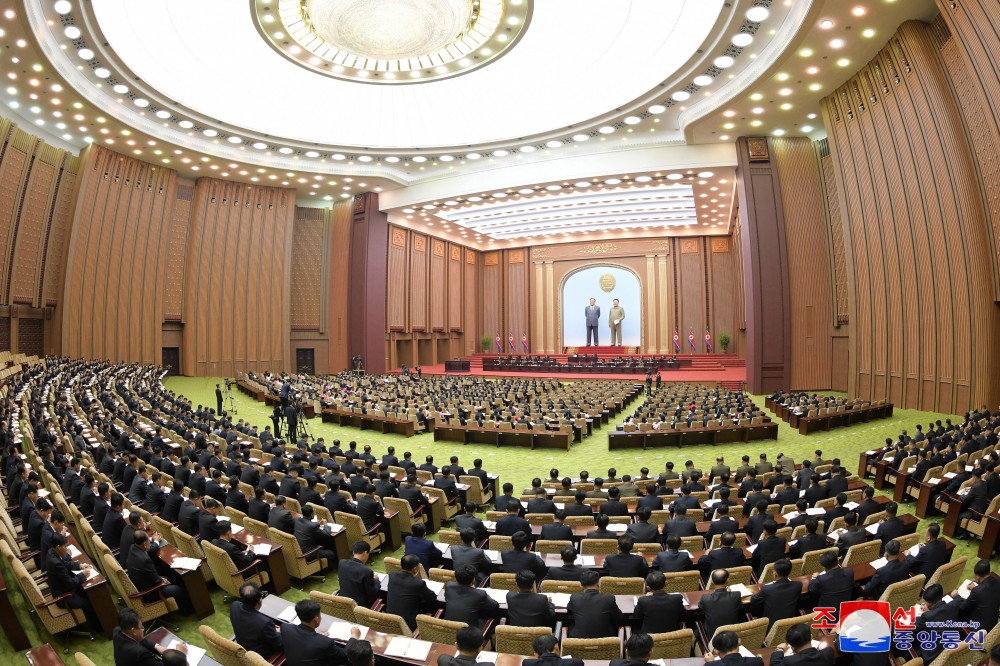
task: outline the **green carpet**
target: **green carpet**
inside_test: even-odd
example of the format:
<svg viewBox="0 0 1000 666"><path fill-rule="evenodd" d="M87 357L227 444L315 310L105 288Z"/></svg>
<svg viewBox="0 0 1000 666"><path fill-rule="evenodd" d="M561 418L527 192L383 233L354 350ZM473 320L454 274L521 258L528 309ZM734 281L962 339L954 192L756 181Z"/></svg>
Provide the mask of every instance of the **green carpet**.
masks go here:
<svg viewBox="0 0 1000 666"><path fill-rule="evenodd" d="M735 469L744 453L754 459L764 451L772 461L782 452L798 461L812 456L814 450L821 449L825 458L840 457L849 470L855 472L859 453L882 443L886 437L895 438L903 428L913 433L915 425L955 416L911 410L895 409L893 417L861 425L803 436L786 424L780 426L778 440L714 446L706 445L656 452L608 451L607 433L614 429L609 425L567 452L539 451L437 442L428 434L407 438L400 435L386 435L323 423L318 417L307 421L312 437L325 437L327 444L337 439L371 445L376 456L380 457L388 445L394 445L399 456L409 450L419 464L427 454L433 454L439 467L452 455L458 455L463 466L470 467L474 458L483 458L486 471L500 474L501 482L512 482L517 491L529 485L533 477L547 477L551 468L559 469L560 476L576 476L584 468L594 476L604 476L609 467L615 467L620 474L636 474L643 465L656 474L668 460L673 460L679 469L688 458L704 471L712 466L717 455L724 455L728 464ZM195 404L215 405L214 389L220 378L171 377L166 380L167 389L184 395ZM205 646L197 630L199 624L207 624L224 636L231 636L227 605L223 603L221 591L216 590L213 596L217 613L203 621L180 619L181 636L195 644ZM234 390L233 395L237 412L232 418L242 418L262 428L270 423L271 409ZM70 663L75 650L85 651L97 664L112 664L111 642L98 638L95 643L72 637ZM293 588L282 596L293 600L306 597L310 589L337 590L336 574L324 583L309 581L304 592ZM47 641L58 644L24 611L21 620L36 645ZM954 557L965 555L971 559L965 575L970 578L976 557L977 542L957 542ZM23 657L11 653L11 645L0 635L0 664L22 664ZM16 592L11 596L23 612L24 599ZM371 560L375 570L382 570L382 555ZM754 396L754 401L763 408L764 396ZM634 403L629 413L640 403Z"/></svg>

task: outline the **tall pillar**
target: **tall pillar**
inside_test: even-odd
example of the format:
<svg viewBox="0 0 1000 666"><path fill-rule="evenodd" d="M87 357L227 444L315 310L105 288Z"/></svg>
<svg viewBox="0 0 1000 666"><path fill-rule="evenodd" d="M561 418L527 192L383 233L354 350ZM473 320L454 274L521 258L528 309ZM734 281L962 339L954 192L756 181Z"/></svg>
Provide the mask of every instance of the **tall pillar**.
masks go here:
<svg viewBox="0 0 1000 666"><path fill-rule="evenodd" d="M791 355L789 293L786 245L779 180L769 140L763 137L742 137L737 140L737 181L741 217L746 299L746 358L748 391L759 394L789 388Z"/></svg>
<svg viewBox="0 0 1000 666"><path fill-rule="evenodd" d="M378 194L369 192L355 196L351 227L350 267L348 299L348 352L351 358L357 355L362 355L367 372L382 373L386 371L386 291L388 228L387 215L378 209Z"/></svg>

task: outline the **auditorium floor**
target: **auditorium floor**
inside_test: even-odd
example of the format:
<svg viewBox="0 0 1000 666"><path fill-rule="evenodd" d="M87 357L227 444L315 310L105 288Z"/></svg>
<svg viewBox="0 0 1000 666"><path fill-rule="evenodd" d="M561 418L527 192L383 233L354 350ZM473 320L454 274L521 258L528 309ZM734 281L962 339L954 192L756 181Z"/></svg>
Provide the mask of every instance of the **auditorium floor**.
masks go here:
<svg viewBox="0 0 1000 666"><path fill-rule="evenodd" d="M891 419L874 421L864 425L804 436L782 424L777 441L713 446L708 445L666 450L662 453L607 450L607 428L598 431L568 452L536 451L434 442L430 434L411 438L395 435L385 435L322 423L318 417L308 422L313 437L323 436L328 443L337 438L344 442L356 440L360 447L370 443L376 456L380 456L388 445L395 445L398 456L408 449L419 463L428 454L434 455L436 464L441 465L453 454L458 455L463 466L471 466L472 460L481 456L486 470L500 474L502 482L512 482L517 491L529 485L533 476L545 477L553 466L563 475L577 476L581 469L589 470L592 476L605 475L608 467L615 467L620 474L634 474L644 465L657 474L669 458L680 468L688 458L705 471L712 466L717 455L725 456L727 464L735 468L744 453L754 458L764 451L773 460L781 451L798 461L821 449L825 458L840 457L852 472L856 467L859 453L898 434L904 428L912 432L916 424L955 416L910 410L896 409ZM181 635L194 644L205 646L197 629L199 624L207 624L224 636L232 635L227 606L220 591L213 593L216 613L203 621L180 618ZM215 405L214 389L220 378L171 377L166 380L166 387L189 398L195 404ZM236 418L242 418L262 428L269 423L270 410L235 390L232 394L237 410ZM94 643L73 636L67 663L72 663L72 651L84 651L98 664L113 664L111 642L100 638ZM11 594L21 612L22 622L35 644L55 641L28 618L21 594ZM307 597L310 589L337 590L337 579L334 573L324 583L309 581L304 592L293 588L283 596L292 600ZM965 575L971 578L978 543L957 541L954 558L965 555L971 558ZM15 656L5 638L0 633L0 665L24 663L23 657ZM381 556L372 560L375 570L383 570ZM764 397L755 395L754 401L763 408Z"/></svg>

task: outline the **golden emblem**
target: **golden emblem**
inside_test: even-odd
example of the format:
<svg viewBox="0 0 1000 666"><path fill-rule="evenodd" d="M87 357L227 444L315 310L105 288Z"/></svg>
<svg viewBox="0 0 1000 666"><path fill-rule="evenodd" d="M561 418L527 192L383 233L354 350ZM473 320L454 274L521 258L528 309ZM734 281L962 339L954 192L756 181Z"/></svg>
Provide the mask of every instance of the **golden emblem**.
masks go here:
<svg viewBox="0 0 1000 666"><path fill-rule="evenodd" d="M609 292L613 291L616 285L616 280L614 276L609 273L604 273L599 279L599 284L601 288L604 292Z"/></svg>

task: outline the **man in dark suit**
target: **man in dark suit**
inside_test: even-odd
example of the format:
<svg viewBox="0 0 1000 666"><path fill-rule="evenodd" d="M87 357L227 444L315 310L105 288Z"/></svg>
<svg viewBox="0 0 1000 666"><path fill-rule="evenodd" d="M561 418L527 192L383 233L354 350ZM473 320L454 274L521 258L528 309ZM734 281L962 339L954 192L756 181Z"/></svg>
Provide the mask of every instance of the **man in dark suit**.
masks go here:
<svg viewBox="0 0 1000 666"><path fill-rule="evenodd" d="M104 542L112 547L116 544L120 544L122 531L126 528L126 522L123 515L124 496L118 493L114 493L111 497L109 509L106 515L101 535Z"/></svg>
<svg viewBox="0 0 1000 666"><path fill-rule="evenodd" d="M232 539L232 528L231 523L227 520L217 522L217 526L218 537L211 540L211 544L221 549L227 553L238 570L241 570L253 563L255 559L254 554L248 550L247 546Z"/></svg>
<svg viewBox="0 0 1000 666"><path fill-rule="evenodd" d="M289 469L288 473L282 478L279 484L279 494L294 499L298 499L301 488L302 487L298 479L301 473L301 466L297 465L292 465Z"/></svg>
<svg viewBox="0 0 1000 666"><path fill-rule="evenodd" d="M170 584L168 580L160 577L149 554L151 544L148 536L144 531L138 530L135 535L135 541L128 554L126 571L129 578L139 592L157 588L143 597L144 602L150 603L159 599L161 594L165 597L173 598L176 602L181 613L187 615L190 611L190 603L184 590L178 585Z"/></svg>
<svg viewBox="0 0 1000 666"><path fill-rule="evenodd" d="M318 557L326 560L328 570L336 567L336 554L332 535L325 519L320 519L316 522L313 521L314 511L312 507L308 505L302 508L302 515L294 520L293 533L303 553L311 553L314 549L320 548L308 558Z"/></svg>
<svg viewBox="0 0 1000 666"><path fill-rule="evenodd" d="M857 514L859 519L857 524L863 525L866 518L871 514L881 512L882 506L873 499L874 495L874 488L871 486L866 486L863 490L864 501L854 510Z"/></svg>
<svg viewBox="0 0 1000 666"><path fill-rule="evenodd" d="M898 505L894 502L890 502L885 505L886 518L882 520L874 536L881 540L883 545L882 550L885 551L885 546L889 541L901 536L905 533L905 526L901 518L897 517Z"/></svg>
<svg viewBox="0 0 1000 666"><path fill-rule="evenodd" d="M847 531L841 534L837 541L837 546L843 556L852 546L867 542L867 533L859 525L859 517L856 512L852 511L844 516L844 520Z"/></svg>
<svg viewBox="0 0 1000 666"><path fill-rule="evenodd" d="M711 572L711 579L715 589L703 595L699 602L698 607L703 613L705 617L704 623L706 636L711 639L718 627L731 624L738 623L742 613L741 596L739 592L728 590L728 583L729 573L724 569L719 569Z"/></svg>
<svg viewBox="0 0 1000 666"><path fill-rule="evenodd" d="M449 505L455 503L458 499L459 495L456 482L452 476L452 472L451 467L446 465L441 470L441 476L436 478L433 483L433 487L437 488L442 490Z"/></svg>
<svg viewBox="0 0 1000 666"><path fill-rule="evenodd" d="M506 511L508 503L512 501L519 501L513 495L514 488L512 483L505 483L502 487L502 494L495 497L495 509L498 511Z"/></svg>
<svg viewBox="0 0 1000 666"><path fill-rule="evenodd" d="M475 543L481 543L488 538L488 532L482 520L474 514L479 509L475 502L466 502L464 508L466 512L455 515L455 519L456 529L460 532L466 529L470 529L474 535Z"/></svg>
<svg viewBox="0 0 1000 666"><path fill-rule="evenodd" d="M622 535L617 538L618 553L609 555L604 559L603 574L614 577L634 577L645 578L650 571L646 560L642 555L631 554L635 542L629 535Z"/></svg>
<svg viewBox="0 0 1000 666"><path fill-rule="evenodd" d="M411 507L411 511L418 512L428 505L428 501L421 491L417 483L417 478L415 474L409 474L404 485L399 486L399 497L408 501Z"/></svg>
<svg viewBox="0 0 1000 666"><path fill-rule="evenodd" d="M450 546L450 551L453 569L457 570L461 566L471 566L476 570L478 583L484 581L492 567L492 562L483 550L475 546L476 535L472 528L464 528L458 531L463 544Z"/></svg>
<svg viewBox="0 0 1000 666"><path fill-rule="evenodd" d="M925 533L925 542L920 546L916 556L907 554L905 559L910 571L914 575L924 574L928 582L938 568L949 561L950 555L947 551L946 542L939 538L940 532L940 527L938 523L930 523Z"/></svg>
<svg viewBox="0 0 1000 666"><path fill-rule="evenodd" d="M620 491L618 487L611 487L608 492L609 500L601 504L598 512L610 516L628 516L628 507L625 503L620 501Z"/></svg>
<svg viewBox="0 0 1000 666"><path fill-rule="evenodd" d="M827 510L823 517L825 528L828 530L836 518L843 517L850 511L845 505L848 501L846 493L842 492L836 495L836 502L835 506Z"/></svg>
<svg viewBox="0 0 1000 666"><path fill-rule="evenodd" d="M532 552L526 550L530 542L529 533L519 531L512 535L512 542L513 550L501 551L501 570L506 573L515 573L526 569L532 571L538 579L544 577L547 570L545 564L539 556Z"/></svg>
<svg viewBox="0 0 1000 666"><path fill-rule="evenodd" d="M927 586L922 593L923 602L921 615L916 617L914 635L928 631L928 623L932 623L930 627L939 627L950 626L946 623L959 621L960 606L956 601L943 602L944 591L940 585L935 583ZM941 641L932 641L929 648L925 647L926 643L917 642L915 647L926 665L932 663L944 648Z"/></svg>
<svg viewBox="0 0 1000 666"><path fill-rule="evenodd" d="M764 536L757 543L752 556L752 563L756 575L760 576L766 565L785 557L787 542L786 538L777 536L777 523L771 518L764 521Z"/></svg>
<svg viewBox="0 0 1000 666"><path fill-rule="evenodd" d="M706 656L706 660L713 656L718 658L720 664L724 666L764 666L763 658L757 657L744 657L740 652L740 638L735 632L726 630L717 633L712 641L713 650L711 655Z"/></svg>
<svg viewBox="0 0 1000 666"><path fill-rule="evenodd" d="M558 641L555 635L551 634L545 634L535 638L532 643L532 649L536 656L534 659L524 659L521 666L584 666L583 660L569 657L565 658L560 658Z"/></svg>
<svg viewBox="0 0 1000 666"><path fill-rule="evenodd" d="M226 494L224 503L225 507L234 509L243 513L247 514L249 510L249 502L247 497L240 488L240 482L238 476L232 476L229 480L229 489Z"/></svg>
<svg viewBox="0 0 1000 666"><path fill-rule="evenodd" d="M716 509L716 517L711 522L709 529L705 535L706 543L710 545L715 535L721 535L727 532L736 533L739 529L739 522L729 517L729 510L728 506L721 506Z"/></svg>
<svg viewBox="0 0 1000 666"><path fill-rule="evenodd" d="M295 524L290 511L285 506L285 499L282 495L275 498L275 505L270 511L268 521L268 526L284 532L291 535L294 531Z"/></svg>
<svg viewBox="0 0 1000 666"><path fill-rule="evenodd" d="M173 486L172 491L166 494L163 503L163 507L160 513L160 517L168 522L175 523L179 520L180 509L184 502L185 498L182 493L184 486L180 482L175 480Z"/></svg>
<svg viewBox="0 0 1000 666"><path fill-rule="evenodd" d="M443 556L441 551L437 548L435 543L426 539L426 526L422 523L416 523L411 528L411 534L405 537L404 542L405 546L404 550L404 554L413 555L418 558L426 571L441 565L443 561Z"/></svg>
<svg viewBox="0 0 1000 666"><path fill-rule="evenodd" d="M586 531L585 538L590 539L617 539L618 534L607 529L610 522L610 517L604 514L594 514L595 529Z"/></svg>
<svg viewBox="0 0 1000 666"><path fill-rule="evenodd" d="M989 560L981 559L976 564L974 568L974 578L967 598L958 600L961 619L979 623L979 629L989 632L997 623L1000 612L1000 579L991 574ZM954 590L951 596L955 597L959 590Z"/></svg>
<svg viewBox="0 0 1000 666"><path fill-rule="evenodd" d="M178 523L181 530L190 536L197 537L199 533L199 516L202 511L200 495L195 491L191 490L187 499L181 505L178 515Z"/></svg>
<svg viewBox="0 0 1000 666"><path fill-rule="evenodd" d="M802 588L801 582L793 581L788 578L792 567L791 562L785 558L781 558L773 564L776 580L760 587L759 591L751 597L747 610L757 616L765 615L769 621L769 626L773 626L774 622L799 615L799 605Z"/></svg>
<svg viewBox="0 0 1000 666"><path fill-rule="evenodd" d="M835 662L835 654L833 649L827 645L817 648L813 647L810 627L805 624L796 624L789 628L786 637L787 643L781 643L773 653L769 662L772 666L776 664L783 664L787 666L832 666ZM790 647L794 653L786 657L785 652Z"/></svg>
<svg viewBox="0 0 1000 666"><path fill-rule="evenodd" d="M799 498L799 491L794 485L794 479L790 476L784 476L784 485L776 494L774 502L782 506L795 504Z"/></svg>
<svg viewBox="0 0 1000 666"><path fill-rule="evenodd" d="M768 503L768 499L761 499L755 504L747 503L746 506L753 507L756 511L749 516L744 523L742 530L745 533L755 542L759 540L764 530L764 525L766 521L774 519L766 513Z"/></svg>
<svg viewBox="0 0 1000 666"><path fill-rule="evenodd" d="M176 653L181 653L181 657L185 662L184 655L188 650L185 644L180 645L177 650L168 650L165 646L156 644L144 637L144 629L138 613L127 607L118 612L118 625L113 632L113 653L115 666L160 666L165 663L162 658L176 658Z"/></svg>
<svg viewBox="0 0 1000 666"><path fill-rule="evenodd" d="M353 557L340 562L338 572L340 587L339 594L353 599L359 606L370 607L377 599L380 587L371 568L367 566L371 549L367 542L360 540L353 542L352 549Z"/></svg>
<svg viewBox="0 0 1000 666"><path fill-rule="evenodd" d="M664 507L662 498L656 494L656 486L653 482L645 485L645 494L640 496L638 500L637 507L647 507L651 510L662 510Z"/></svg>
<svg viewBox="0 0 1000 666"><path fill-rule="evenodd" d="M587 570L580 577L584 592L572 594L567 609L571 624L568 635L573 638L599 638L616 636L624 620L622 613L617 604L614 596L601 594L598 589L600 577L597 571Z"/></svg>
<svg viewBox="0 0 1000 666"><path fill-rule="evenodd" d="M240 585L240 600L231 604L230 617L236 642L248 651L253 651L267 658L283 650L282 636L276 629L274 620L260 612L263 596L259 588L255 583L250 582Z"/></svg>
<svg viewBox="0 0 1000 666"><path fill-rule="evenodd" d="M487 594L485 590L475 587L476 571L473 567L463 566L455 569L455 581L446 583L445 588L445 610L443 618L448 621L465 622L468 626L481 629L488 620L496 618L499 613L499 604Z"/></svg>
<svg viewBox="0 0 1000 666"><path fill-rule="evenodd" d="M976 519L986 512L991 498L988 494L987 483L983 479L984 472L982 468L976 468L972 473L974 481L967 494L961 500L961 510L958 517L960 526L967 519ZM957 538L968 539L970 535L963 527L955 531Z"/></svg>
<svg viewBox="0 0 1000 666"><path fill-rule="evenodd" d="M420 564L419 559L411 555L405 555L401 560L401 571L395 571L389 574L386 611L393 614L400 615L412 630L416 628L416 616L421 613L432 609L436 603L436 596L417 575L418 568Z"/></svg>
<svg viewBox="0 0 1000 666"><path fill-rule="evenodd" d="M709 576L715 569L726 569L746 565L746 559L743 549L735 547L735 534L726 531L720 538L721 545L703 554L698 563L698 567L702 574L703 579L707 582Z"/></svg>
<svg viewBox="0 0 1000 666"><path fill-rule="evenodd" d="M838 556L831 551L820 556L820 564L824 567L824 571L813 575L808 584L808 592L815 597L814 607L826 607L840 608L839 604L854 598L855 583L852 569L840 568Z"/></svg>
<svg viewBox="0 0 1000 666"><path fill-rule="evenodd" d="M556 507L553 501L548 498L548 494L544 488L535 488L534 497L527 502L526 513L555 513Z"/></svg>
<svg viewBox="0 0 1000 666"><path fill-rule="evenodd" d="M514 575L518 590L508 592L506 596L507 608L507 625L512 626L530 627L545 626L554 628L556 621L556 616L554 606L544 594L535 593L535 587L537 578L531 571L523 570Z"/></svg>
<svg viewBox="0 0 1000 666"><path fill-rule="evenodd" d="M260 488L254 488L254 497L248 501L247 517L253 519L268 525L271 507L265 500L265 491Z"/></svg>
<svg viewBox="0 0 1000 666"><path fill-rule="evenodd" d="M572 528L564 523L566 515L564 509L558 509L554 514L554 522L542 526L539 539L544 540L555 540L572 541L573 537L573 532Z"/></svg>
<svg viewBox="0 0 1000 666"><path fill-rule="evenodd" d="M636 512L637 522L628 525L626 531L626 535L630 536L636 543L660 543L660 535L657 526L649 523L651 511L647 506L638 506Z"/></svg>
<svg viewBox="0 0 1000 666"><path fill-rule="evenodd" d="M666 573L680 572L691 570L692 566L692 561L690 555L686 552L680 552L681 538L676 535L669 535L666 540L666 550L658 553L651 564L651 568L655 571Z"/></svg>
<svg viewBox="0 0 1000 666"><path fill-rule="evenodd" d="M864 596L871 599L878 600L887 587L892 584L904 580L909 577L908 566L900 556L900 545L898 541L892 540L885 545L885 558L889 561L876 571L874 575L864 588Z"/></svg>
<svg viewBox="0 0 1000 666"><path fill-rule="evenodd" d="M642 596L638 597L632 619L632 630L647 633L661 633L674 631L680 628L680 622L684 615L683 596L678 594L669 594L664 591L665 583L665 578L663 574L657 571L652 571L646 576L645 583L646 593Z"/></svg>
<svg viewBox="0 0 1000 666"><path fill-rule="evenodd" d="M49 591L54 599L66 594L71 595L57 604L62 608L81 609L88 619L90 631L99 631L101 624L82 587L91 568L90 564L81 565L73 562L68 555L66 538L61 534L53 534L43 565L43 570L46 574Z"/></svg>
<svg viewBox="0 0 1000 666"><path fill-rule="evenodd" d="M97 487L97 496L94 502L93 512L91 516L91 525L96 532L100 533L103 529L103 525L109 509L110 505L111 490L112 486L106 482L101 482Z"/></svg>
<svg viewBox="0 0 1000 666"><path fill-rule="evenodd" d="M221 509L221 504L212 498L206 498L203 503L204 509L198 516L198 539L211 541L217 534L218 515Z"/></svg>
<svg viewBox="0 0 1000 666"><path fill-rule="evenodd" d="M695 536L698 534L696 524L686 517L686 507L674 505L673 511L674 517L665 522L663 528L663 534L664 538L672 534L682 537Z"/></svg>
<svg viewBox="0 0 1000 666"><path fill-rule="evenodd" d="M330 637L317 631L321 621L321 610L319 604L308 598L295 603L295 611L300 624L285 623L281 627L281 631L285 654L285 665L290 666L311 666L323 664L348 664L347 653ZM358 643L356 639L361 633L356 628L351 631L353 638L346 643L348 651Z"/></svg>
<svg viewBox="0 0 1000 666"><path fill-rule="evenodd" d="M560 554L563 564L558 567L549 568L546 578L548 580L557 580L580 581L586 569L574 564L578 554L573 546L565 546L560 550Z"/></svg>
<svg viewBox="0 0 1000 666"><path fill-rule="evenodd" d="M807 534L799 538L794 548L799 555L803 555L810 552L827 548L827 538L825 534L818 533L818 520L813 516L808 516L804 523Z"/></svg>
<svg viewBox="0 0 1000 666"><path fill-rule="evenodd" d="M518 502L509 502L507 505L507 515L499 520L496 524L495 534L499 536L511 536L518 532L523 532L526 534L531 534L531 527L527 520L523 519L518 515L521 507Z"/></svg>

